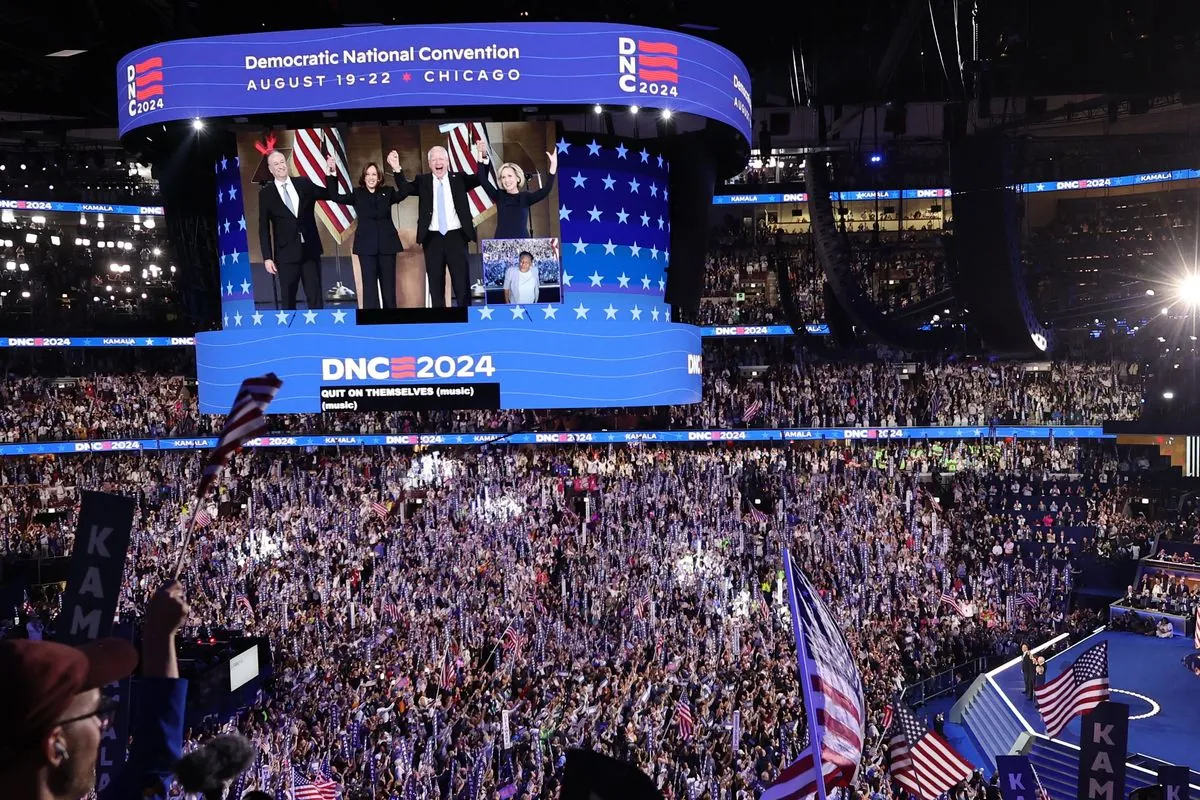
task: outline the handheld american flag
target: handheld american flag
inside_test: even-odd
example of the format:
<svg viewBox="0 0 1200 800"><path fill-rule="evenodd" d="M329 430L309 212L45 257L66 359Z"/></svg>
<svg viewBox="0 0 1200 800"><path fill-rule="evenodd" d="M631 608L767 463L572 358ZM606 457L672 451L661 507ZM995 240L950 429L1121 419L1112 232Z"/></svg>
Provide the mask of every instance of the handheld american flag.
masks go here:
<svg viewBox="0 0 1200 800"><path fill-rule="evenodd" d="M1103 641L1087 650L1069 667L1058 676L1035 690L1036 703L1045 723L1047 735L1053 737L1059 735L1071 719L1095 708L1110 697L1107 655L1107 641Z"/></svg>
<svg viewBox="0 0 1200 800"><path fill-rule="evenodd" d="M246 379L240 387L222 430L217 445L210 455L204 467L202 476L197 488L197 501L189 524L185 532L174 574L177 579L181 571L192 531L197 523L203 499L216 482L220 472L232 455L250 439L260 434L268 425L264 413L282 385L282 381L272 372L265 376Z"/></svg>
<svg viewBox="0 0 1200 800"><path fill-rule="evenodd" d="M904 702L895 702L893 709L893 725L887 733L888 744L889 772L896 783L921 800L935 800L957 784L970 778L974 768L972 764L965 759L942 737L924 726Z"/></svg>
<svg viewBox="0 0 1200 800"><path fill-rule="evenodd" d="M824 800L827 788L850 786L861 760L866 716L861 676L848 644L818 593L794 563L788 550L783 559L789 587L788 593L796 644L801 686L809 727L808 745L793 762L786 767L762 795L762 800L796 800L815 794Z"/></svg>

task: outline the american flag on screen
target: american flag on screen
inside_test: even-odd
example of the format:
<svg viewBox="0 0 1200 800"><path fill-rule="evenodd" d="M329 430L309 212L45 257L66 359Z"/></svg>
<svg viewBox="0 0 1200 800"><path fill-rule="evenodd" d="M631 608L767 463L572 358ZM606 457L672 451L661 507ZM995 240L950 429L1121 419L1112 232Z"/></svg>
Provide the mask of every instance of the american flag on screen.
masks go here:
<svg viewBox="0 0 1200 800"><path fill-rule="evenodd" d="M309 179L318 185L328 185L331 190L336 186L344 193L351 193L353 189L344 141L338 129L332 127L297 129L294 133L294 144L292 156L298 174ZM337 242L343 242L351 225L356 217L354 207L320 199L316 204L316 216L326 227ZM333 156L336 167L336 175L327 177L325 170L327 156Z"/></svg>
<svg viewBox="0 0 1200 800"><path fill-rule="evenodd" d="M797 652L801 675L807 675L807 683L802 682L801 689L815 711L816 737L810 735L808 744L796 759L784 769L762 795L762 800L798 800L817 793L817 780L823 776L825 789L850 786L861 760L866 720L866 711L859 668L839 627L830 614L819 594L799 569L795 567L789 552L784 557L791 579L789 595L794 624L798 633ZM817 741L820 745L819 760L815 754Z"/></svg>
<svg viewBox="0 0 1200 800"><path fill-rule="evenodd" d="M906 704L897 701L893 710L893 724L888 734L889 771L894 781L908 792L922 800L935 800L955 785L970 778L974 768L972 764L962 757L943 737L925 727Z"/></svg>
<svg viewBox="0 0 1200 800"><path fill-rule="evenodd" d="M233 454L248 440L257 436L268 427L265 411L282 385L282 381L272 372L265 376L247 379L242 383L225 423L216 446L205 465L197 490L197 497L202 499L215 482L221 470Z"/></svg>
<svg viewBox="0 0 1200 800"><path fill-rule="evenodd" d="M451 171L466 174L475 175L478 165L475 149L476 141L489 142L484 123L475 123L456 123L439 125L439 130L447 136L447 148ZM471 206L473 219L477 221L486 212L493 208L493 204L483 187L477 187L467 194Z"/></svg>
<svg viewBox="0 0 1200 800"><path fill-rule="evenodd" d="M1047 736L1056 737L1075 716L1081 715L1095 708L1101 703L1109 699L1110 694L1107 655L1107 640L1085 651L1073 664L1057 677L1035 690L1036 703L1045 723Z"/></svg>

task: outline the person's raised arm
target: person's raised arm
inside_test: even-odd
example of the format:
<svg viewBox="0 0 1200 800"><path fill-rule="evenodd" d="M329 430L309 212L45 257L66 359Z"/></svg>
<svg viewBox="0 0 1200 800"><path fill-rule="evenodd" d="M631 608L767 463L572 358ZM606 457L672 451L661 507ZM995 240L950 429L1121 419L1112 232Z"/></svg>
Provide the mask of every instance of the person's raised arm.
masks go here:
<svg viewBox="0 0 1200 800"><path fill-rule="evenodd" d="M487 146L482 142L477 142L477 160L476 177L486 193L494 202L498 201L499 195L499 191L490 179L489 175L490 171L490 160Z"/></svg>
<svg viewBox="0 0 1200 800"><path fill-rule="evenodd" d="M546 153L549 163L549 167L547 179L542 187L534 191L527 192L527 204L532 205L543 200L548 196L554 185L557 168L557 151L556 149Z"/></svg>
<svg viewBox="0 0 1200 800"><path fill-rule="evenodd" d="M418 195L419 191L415 181L410 181L404 178L401 164L396 149L389 152L386 160L393 173L393 177L397 190L397 194L393 197L393 202L397 203L411 196Z"/></svg>

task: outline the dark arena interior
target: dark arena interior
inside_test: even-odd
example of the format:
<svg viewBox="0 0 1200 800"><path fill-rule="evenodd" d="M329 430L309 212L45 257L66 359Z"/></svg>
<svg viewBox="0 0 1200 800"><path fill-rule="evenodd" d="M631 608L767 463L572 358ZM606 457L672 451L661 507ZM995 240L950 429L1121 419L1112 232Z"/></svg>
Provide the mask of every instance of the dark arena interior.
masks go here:
<svg viewBox="0 0 1200 800"><path fill-rule="evenodd" d="M0 15L0 791L11 800L170 798L313 800L942 800L1200 800L1200 118L1200 5L1168 2L1018 3L1001 0L876 0L749 13L685 3L613 3L577 10L535 0L476 9L406 9L372 0L250 7L224 0L10 2Z"/></svg>

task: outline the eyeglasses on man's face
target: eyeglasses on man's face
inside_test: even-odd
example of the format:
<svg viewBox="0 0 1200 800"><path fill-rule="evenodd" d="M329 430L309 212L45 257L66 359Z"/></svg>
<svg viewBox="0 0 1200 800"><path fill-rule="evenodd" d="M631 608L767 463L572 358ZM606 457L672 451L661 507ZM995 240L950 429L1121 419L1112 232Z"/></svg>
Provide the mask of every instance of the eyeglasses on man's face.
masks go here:
<svg viewBox="0 0 1200 800"><path fill-rule="evenodd" d="M111 697L101 696L96 708L90 712L74 717L58 721L56 725L61 726L95 717L99 722L101 730L106 730L111 723L119 706L119 701Z"/></svg>

